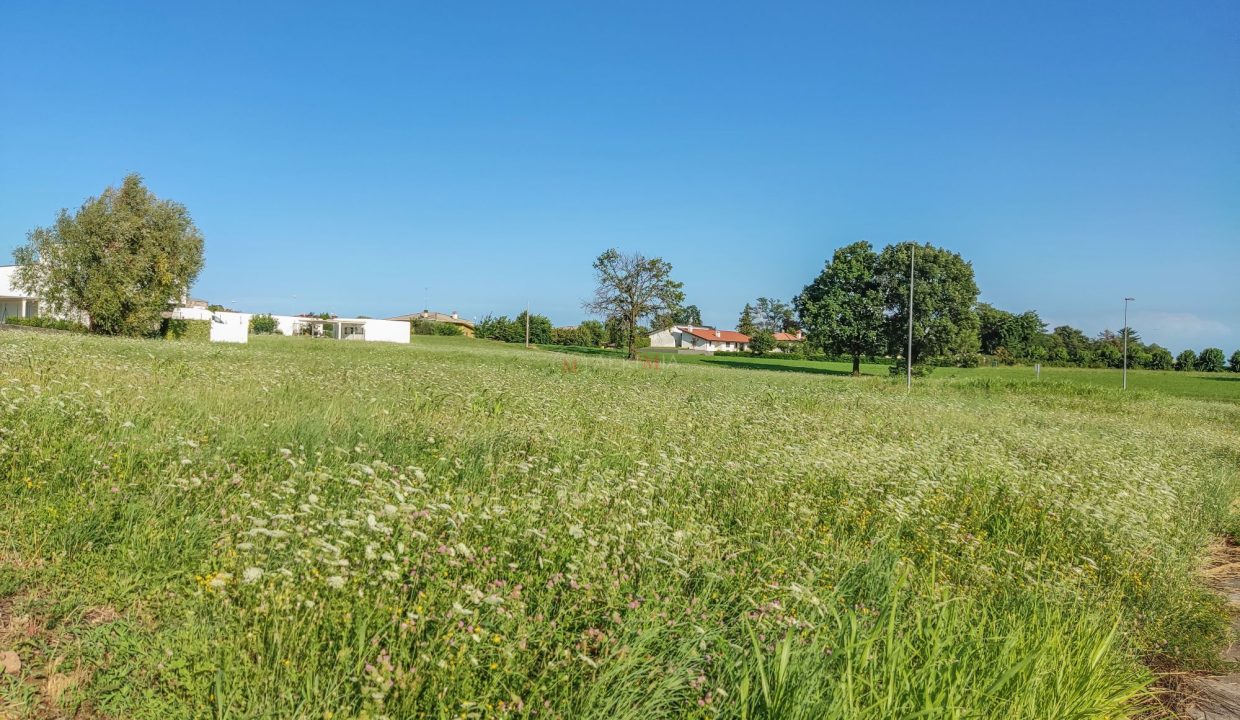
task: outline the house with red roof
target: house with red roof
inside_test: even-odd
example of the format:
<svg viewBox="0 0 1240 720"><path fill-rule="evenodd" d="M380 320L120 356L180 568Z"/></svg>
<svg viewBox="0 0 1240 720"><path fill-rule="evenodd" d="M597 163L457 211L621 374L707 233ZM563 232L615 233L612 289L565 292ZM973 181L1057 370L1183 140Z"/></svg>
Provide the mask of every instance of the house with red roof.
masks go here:
<svg viewBox="0 0 1240 720"><path fill-rule="evenodd" d="M685 326L675 326L649 333L652 348L669 348L703 352L732 351L744 351L750 339L747 335L732 330L721 330L709 327L687 325Z"/></svg>

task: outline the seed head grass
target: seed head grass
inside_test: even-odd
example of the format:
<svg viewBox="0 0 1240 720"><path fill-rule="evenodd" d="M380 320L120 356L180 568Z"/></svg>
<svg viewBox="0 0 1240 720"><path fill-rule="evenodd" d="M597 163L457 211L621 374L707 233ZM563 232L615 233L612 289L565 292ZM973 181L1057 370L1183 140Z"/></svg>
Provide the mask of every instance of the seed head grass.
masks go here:
<svg viewBox="0 0 1240 720"><path fill-rule="evenodd" d="M415 338L411 347L258 336L242 347L9 333L0 338L0 605L42 623L46 642L3 635L34 667L58 657L84 668L78 688L56 700L66 712L85 707L112 717L414 718L419 717L661 718L1120 718L1152 711L1158 672L1207 667L1226 637L1222 604L1197 577L1210 538L1237 526L1228 511L1240 485L1240 404L1053 381L1035 383L1008 376L930 377L912 392L884 377L838 378L809 373L742 371L699 363L651 366L583 356L566 372L561 355L456 338ZM109 623L88 622L91 608L116 608ZM14 712L37 711L38 698L26 698Z"/></svg>

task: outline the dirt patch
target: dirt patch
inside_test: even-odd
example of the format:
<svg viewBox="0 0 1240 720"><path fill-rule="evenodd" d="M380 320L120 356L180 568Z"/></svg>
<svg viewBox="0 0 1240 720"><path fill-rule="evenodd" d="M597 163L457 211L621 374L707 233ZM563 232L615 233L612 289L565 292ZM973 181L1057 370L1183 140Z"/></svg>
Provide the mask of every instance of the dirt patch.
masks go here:
<svg viewBox="0 0 1240 720"><path fill-rule="evenodd" d="M1240 663L1240 614L1240 547L1228 541L1218 540L1210 546L1208 560L1201 573L1209 585L1226 600L1231 616L1231 629L1232 643L1220 653L1220 659L1236 670L1228 674L1208 676L1185 677L1177 685L1183 696L1182 711L1184 716L1196 720L1240 720Z"/></svg>
<svg viewBox="0 0 1240 720"><path fill-rule="evenodd" d="M16 680L25 690L20 698L14 698L8 703L0 702L0 720L19 717L46 720L68 718L99 718L88 704L74 705L72 693L89 682L92 674L89 668L80 666L65 670L66 658L60 655L48 656L72 642L70 626L50 629L36 611L34 598L29 595L16 595L0 600L0 650L18 653L22 666ZM82 624L95 626L120 620L121 614L107 605L87 609L82 615Z"/></svg>

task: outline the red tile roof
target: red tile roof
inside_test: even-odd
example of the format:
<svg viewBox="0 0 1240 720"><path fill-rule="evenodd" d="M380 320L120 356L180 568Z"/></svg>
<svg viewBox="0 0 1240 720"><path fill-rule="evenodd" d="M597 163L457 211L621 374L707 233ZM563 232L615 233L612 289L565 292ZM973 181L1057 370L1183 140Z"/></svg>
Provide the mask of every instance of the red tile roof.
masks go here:
<svg viewBox="0 0 1240 720"><path fill-rule="evenodd" d="M717 342L749 343L750 337L739 332L724 330L717 330L695 327L691 329L687 327L681 327L683 331L688 332L694 336L707 341Z"/></svg>
<svg viewBox="0 0 1240 720"><path fill-rule="evenodd" d="M800 334L794 334L782 332L778 332L773 334L775 341L792 342L805 340Z"/></svg>

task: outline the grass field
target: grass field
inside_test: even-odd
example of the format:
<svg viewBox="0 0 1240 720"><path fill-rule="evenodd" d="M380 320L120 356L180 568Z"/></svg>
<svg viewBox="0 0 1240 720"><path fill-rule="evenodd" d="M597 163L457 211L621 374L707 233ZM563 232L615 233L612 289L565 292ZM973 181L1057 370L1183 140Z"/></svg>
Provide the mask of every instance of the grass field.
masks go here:
<svg viewBox="0 0 1240 720"><path fill-rule="evenodd" d="M1129 370L1129 390L1135 392L1154 392L1213 400L1228 400L1240 402L1240 373L1224 372L1215 373ZM851 375L851 363L782 358L777 355L761 357L674 354L643 351L643 357L675 364L703 364L722 368L753 369L844 376ZM1117 389L1122 388L1122 373L1117 370L1046 366L1042 368L1040 379L1052 383L1062 382ZM936 368L933 377L938 378L990 379L1001 382L1022 382L1035 379L1034 368L1025 366L970 368ZM567 347L545 345L543 349L572 354L585 354L600 357L623 358L624 352L616 350ZM889 376L889 365L862 363L863 375Z"/></svg>
<svg viewBox="0 0 1240 720"><path fill-rule="evenodd" d="M277 718L537 717L542 718L1114 718L1157 712L1157 673L1210 665L1227 632L1221 602L1196 578L1209 540L1235 527L1228 510L1240 489L1240 410L1230 383L1185 377L1128 395L1073 374L1046 373L1038 383L1014 370L935 373L911 393L885 377L844 378L816 372L737 372L701 361L659 367L450 338L415 338L411 347L262 337L243 347L14 333L0 335L0 651L16 650L23 668L0 678L0 717Z"/></svg>

